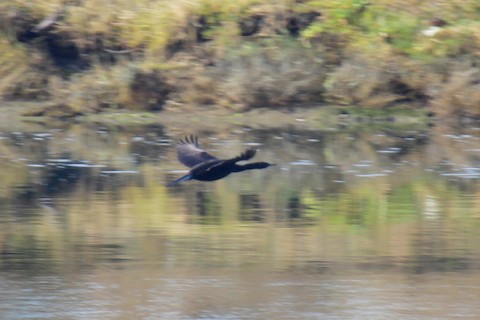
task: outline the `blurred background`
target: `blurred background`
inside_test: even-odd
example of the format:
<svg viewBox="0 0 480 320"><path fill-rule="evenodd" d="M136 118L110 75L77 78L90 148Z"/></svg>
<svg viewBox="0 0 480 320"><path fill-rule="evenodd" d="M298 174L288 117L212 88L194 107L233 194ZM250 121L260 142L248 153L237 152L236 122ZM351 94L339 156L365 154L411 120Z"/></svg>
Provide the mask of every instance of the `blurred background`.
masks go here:
<svg viewBox="0 0 480 320"><path fill-rule="evenodd" d="M480 124L478 3L461 1L242 1L86 0L64 1L9 1L0 3L0 276L0 319L386 319L476 319L480 317ZM233 174L216 182L189 181L170 189L165 185L185 174L187 169L176 160L175 143L190 133L197 135L203 148L219 158L234 157L251 146L259 149L254 160L277 163L276 167Z"/></svg>

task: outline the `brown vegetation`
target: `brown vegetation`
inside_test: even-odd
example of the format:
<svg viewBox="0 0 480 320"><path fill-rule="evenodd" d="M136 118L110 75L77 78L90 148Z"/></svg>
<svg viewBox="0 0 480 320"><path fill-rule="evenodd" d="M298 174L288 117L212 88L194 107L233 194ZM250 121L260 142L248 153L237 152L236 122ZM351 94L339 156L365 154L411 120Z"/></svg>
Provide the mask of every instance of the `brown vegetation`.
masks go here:
<svg viewBox="0 0 480 320"><path fill-rule="evenodd" d="M478 64L480 44L480 26L474 18L480 9L475 3L446 2L434 8L411 0L395 2L351 0L340 4L335 1L231 1L207 0L170 2L162 0L129 2L121 0L106 1L84 0L65 3L59 0L46 4L36 0L29 6L21 1L11 0L0 4L0 97L9 100L21 99L49 101L54 106L65 106L80 113L96 112L113 108L129 108L156 111L169 104L176 105L189 104L227 107L236 111L259 107L272 107L296 103L324 102L374 108L382 108L399 104L430 108L432 112L441 115L480 116L480 97L478 93ZM408 10L413 4L417 7L415 13Z"/></svg>
<svg viewBox="0 0 480 320"><path fill-rule="evenodd" d="M471 115L480 116L480 70L477 68L472 68L469 66L457 66L450 74L447 81L440 86L437 94L432 101L432 107L442 115L446 116L454 114L459 115Z"/></svg>

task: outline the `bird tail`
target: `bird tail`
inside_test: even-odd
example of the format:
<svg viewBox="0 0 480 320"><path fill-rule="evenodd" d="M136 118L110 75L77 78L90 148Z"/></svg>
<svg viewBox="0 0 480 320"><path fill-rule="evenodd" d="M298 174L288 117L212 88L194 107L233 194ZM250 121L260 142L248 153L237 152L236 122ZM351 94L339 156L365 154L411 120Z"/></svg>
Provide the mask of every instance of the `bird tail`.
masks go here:
<svg viewBox="0 0 480 320"><path fill-rule="evenodd" d="M188 174L178 179L167 184L167 187L171 187L176 185L184 181L187 181L192 179L192 178L191 174Z"/></svg>

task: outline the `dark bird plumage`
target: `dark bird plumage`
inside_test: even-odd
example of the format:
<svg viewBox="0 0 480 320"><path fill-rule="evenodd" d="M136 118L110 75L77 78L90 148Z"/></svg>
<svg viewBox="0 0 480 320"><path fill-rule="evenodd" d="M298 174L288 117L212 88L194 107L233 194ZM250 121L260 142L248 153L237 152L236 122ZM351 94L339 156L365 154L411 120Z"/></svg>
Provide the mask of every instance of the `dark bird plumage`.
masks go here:
<svg viewBox="0 0 480 320"><path fill-rule="evenodd" d="M256 149L252 148L248 149L236 157L224 160L216 158L201 148L198 142L198 137L192 135L181 140L179 142L176 147L177 157L180 162L191 169L188 174L168 184L168 186L173 186L184 181L192 180L207 181L214 181L225 177L231 173L254 169L263 169L273 165L266 162L260 162L248 163L244 165L237 164L237 162L249 160L254 157L256 153Z"/></svg>

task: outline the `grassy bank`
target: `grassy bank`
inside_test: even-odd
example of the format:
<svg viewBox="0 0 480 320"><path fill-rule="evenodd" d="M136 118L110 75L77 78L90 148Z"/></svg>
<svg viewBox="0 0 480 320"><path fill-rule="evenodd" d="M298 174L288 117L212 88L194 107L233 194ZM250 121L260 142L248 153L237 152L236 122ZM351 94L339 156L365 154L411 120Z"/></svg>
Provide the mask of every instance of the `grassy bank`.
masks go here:
<svg viewBox="0 0 480 320"><path fill-rule="evenodd" d="M415 108L429 108L431 112L443 116L459 115L480 116L479 54L480 50L480 6L477 2L453 1L424 2L413 0L378 1L352 0L301 1L257 0L228 1L212 0L182 1L148 0L133 1L119 0L32 1L8 0L0 3L0 97L6 100L44 100L50 107L33 113L68 116L114 109L126 109L156 111L165 107L182 108L186 105L217 106L237 110L314 102L351 105L361 108L388 108L402 104Z"/></svg>

